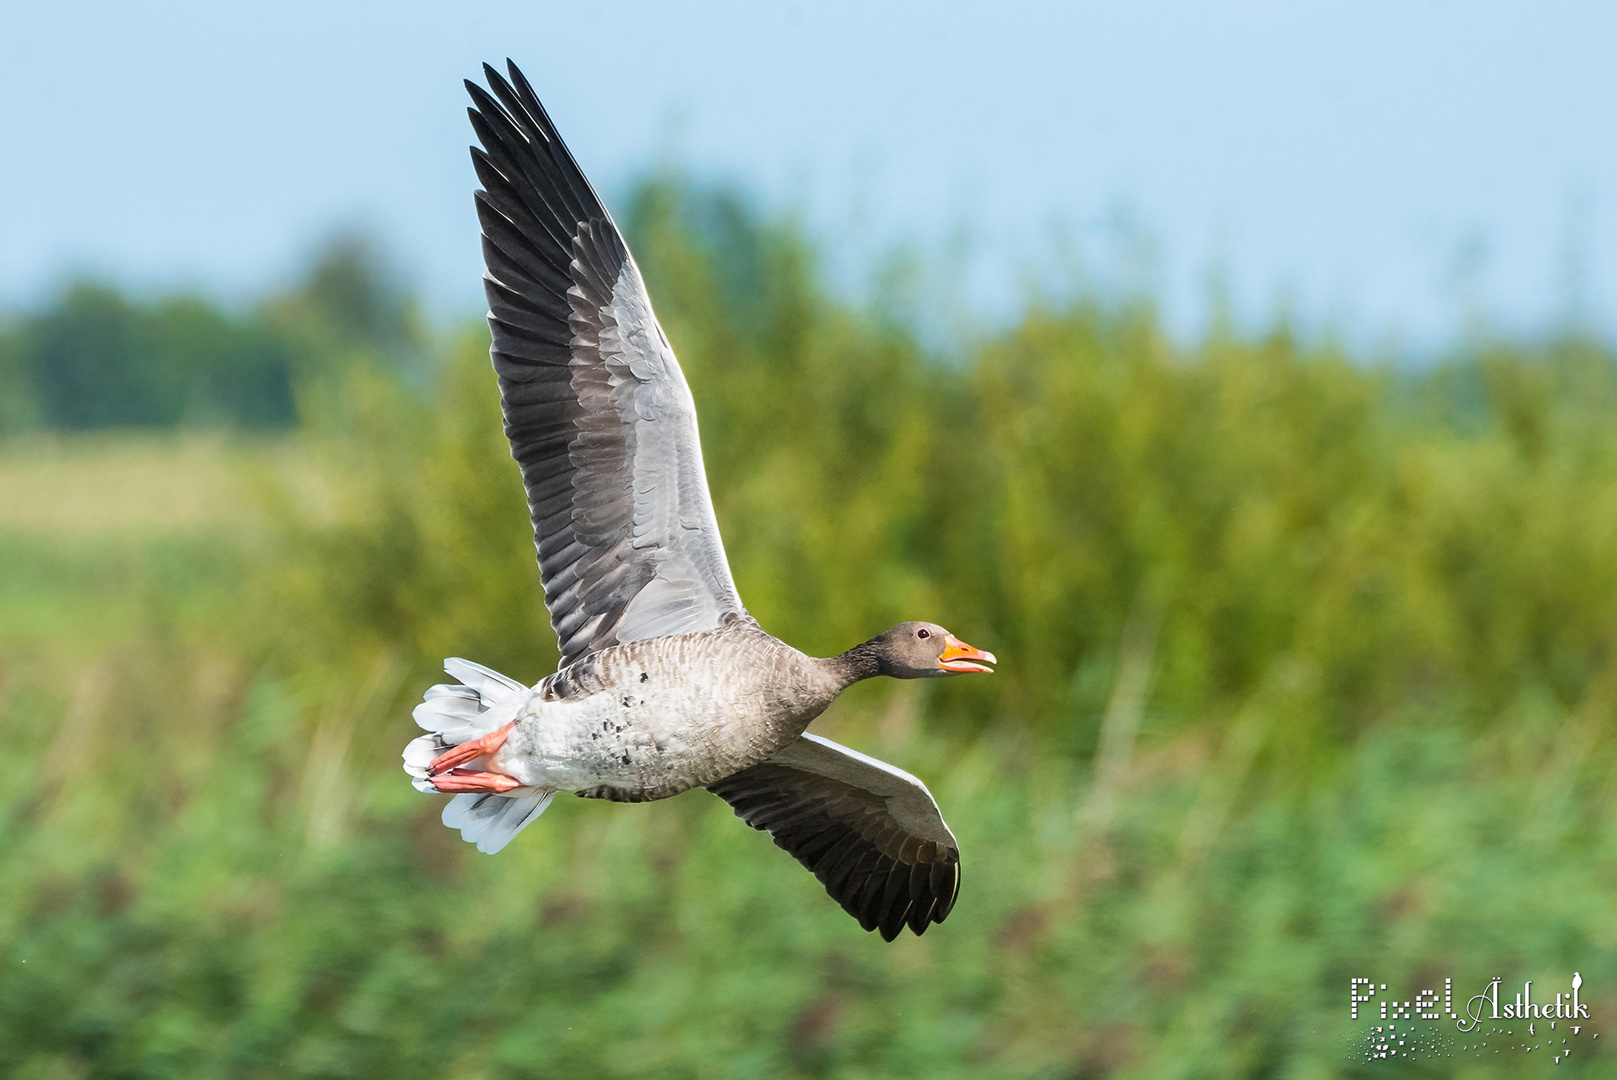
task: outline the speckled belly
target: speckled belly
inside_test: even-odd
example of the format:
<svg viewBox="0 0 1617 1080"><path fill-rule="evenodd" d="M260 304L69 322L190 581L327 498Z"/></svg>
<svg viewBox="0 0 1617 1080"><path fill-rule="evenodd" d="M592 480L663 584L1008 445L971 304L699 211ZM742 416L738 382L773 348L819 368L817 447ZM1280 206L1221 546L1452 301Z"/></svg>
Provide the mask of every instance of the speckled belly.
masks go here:
<svg viewBox="0 0 1617 1080"><path fill-rule="evenodd" d="M571 674L565 698L546 700L536 697L490 765L530 785L625 801L660 799L718 780L769 757L797 735L819 710L785 710L756 679L745 676L749 666L729 663L698 637L683 649L669 639L614 647L595 655L589 668Z"/></svg>

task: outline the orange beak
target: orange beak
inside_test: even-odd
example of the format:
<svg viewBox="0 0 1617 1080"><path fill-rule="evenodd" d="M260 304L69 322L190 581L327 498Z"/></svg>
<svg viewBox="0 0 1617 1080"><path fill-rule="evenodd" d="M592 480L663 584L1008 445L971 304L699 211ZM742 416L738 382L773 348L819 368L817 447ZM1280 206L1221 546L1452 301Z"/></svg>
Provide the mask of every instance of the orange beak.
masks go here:
<svg viewBox="0 0 1617 1080"><path fill-rule="evenodd" d="M960 641L951 634L946 636L944 649L939 658L939 665L942 670L952 673L992 673L993 669L984 665L996 663L996 659L992 653L977 649Z"/></svg>

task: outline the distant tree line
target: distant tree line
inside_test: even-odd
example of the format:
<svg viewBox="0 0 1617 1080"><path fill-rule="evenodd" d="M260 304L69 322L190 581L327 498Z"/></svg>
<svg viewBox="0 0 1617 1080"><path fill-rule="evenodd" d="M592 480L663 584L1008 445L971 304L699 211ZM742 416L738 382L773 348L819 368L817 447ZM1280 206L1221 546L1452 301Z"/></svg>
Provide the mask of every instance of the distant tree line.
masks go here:
<svg viewBox="0 0 1617 1080"><path fill-rule="evenodd" d="M74 431L116 428L230 427L269 429L292 427L298 420L296 385L309 376L356 363L370 363L406 371L423 363L425 336L414 302L389 272L373 245L350 235L325 244L296 286L244 311L192 294L141 300L107 283L83 280L70 283L44 306L0 322L0 432L41 428Z"/></svg>

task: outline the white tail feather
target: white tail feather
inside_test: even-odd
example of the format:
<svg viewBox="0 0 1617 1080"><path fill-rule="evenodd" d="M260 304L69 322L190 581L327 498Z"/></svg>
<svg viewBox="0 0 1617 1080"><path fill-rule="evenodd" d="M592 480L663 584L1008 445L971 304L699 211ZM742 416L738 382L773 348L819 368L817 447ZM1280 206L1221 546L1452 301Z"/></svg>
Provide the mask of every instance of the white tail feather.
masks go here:
<svg viewBox="0 0 1617 1080"><path fill-rule="evenodd" d="M404 767L418 791L438 793L427 773L430 763L448 749L493 731L521 715L533 698L533 690L476 663L453 657L445 662L445 671L460 683L431 686L413 712L414 721L428 733L410 741L403 753ZM548 806L554 793L550 788L520 787L503 794L467 793L457 795L444 807L443 824L460 830L463 838L485 853L496 853Z"/></svg>
<svg viewBox="0 0 1617 1080"><path fill-rule="evenodd" d="M464 840L475 843L479 851L492 854L499 851L519 832L547 808L555 791L529 788L516 789L510 795L470 793L456 795L444 808L442 818L444 825L460 830Z"/></svg>

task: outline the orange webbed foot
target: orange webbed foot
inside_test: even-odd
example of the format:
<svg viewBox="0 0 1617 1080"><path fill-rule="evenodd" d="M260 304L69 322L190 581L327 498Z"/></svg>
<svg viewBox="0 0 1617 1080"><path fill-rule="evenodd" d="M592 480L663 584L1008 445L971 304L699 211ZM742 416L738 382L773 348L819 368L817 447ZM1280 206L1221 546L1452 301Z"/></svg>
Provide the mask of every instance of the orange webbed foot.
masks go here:
<svg viewBox="0 0 1617 1080"><path fill-rule="evenodd" d="M454 769L444 773L434 775L429 779L438 791L448 793L501 793L523 786L521 782L510 776L500 773L475 771L463 769Z"/></svg>
<svg viewBox="0 0 1617 1080"><path fill-rule="evenodd" d="M479 758L492 755L500 749L516 724L515 720L477 739L463 743L439 755L428 766L428 775L433 777Z"/></svg>

